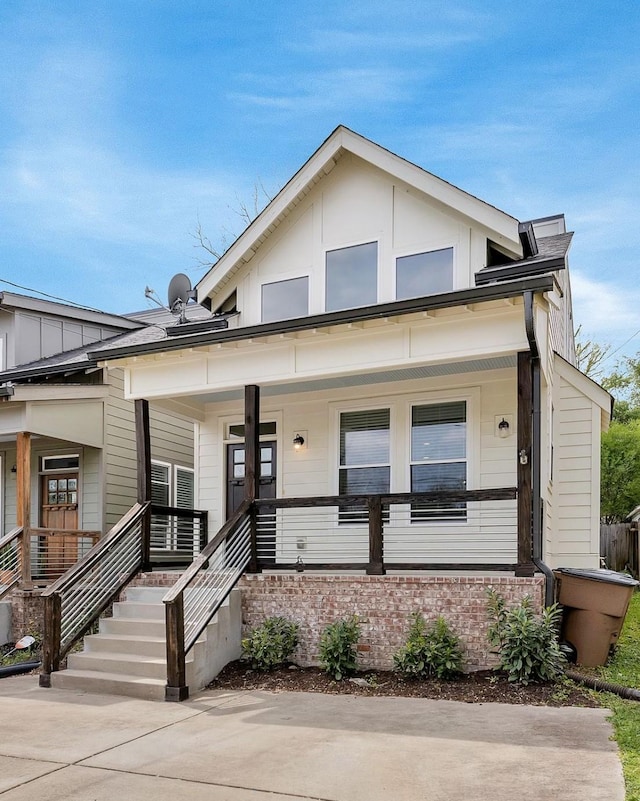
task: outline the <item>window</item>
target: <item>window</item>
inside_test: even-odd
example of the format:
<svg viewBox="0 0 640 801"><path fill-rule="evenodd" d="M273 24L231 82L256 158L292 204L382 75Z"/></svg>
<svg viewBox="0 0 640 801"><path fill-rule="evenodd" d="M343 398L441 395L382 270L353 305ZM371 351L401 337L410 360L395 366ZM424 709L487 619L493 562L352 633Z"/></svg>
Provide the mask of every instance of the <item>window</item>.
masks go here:
<svg viewBox="0 0 640 801"><path fill-rule="evenodd" d="M70 455L66 455L42 457L41 465L43 472L49 471L72 470L79 469L79 455L75 454Z"/></svg>
<svg viewBox="0 0 640 801"><path fill-rule="evenodd" d="M441 293L453 290L453 247L439 250L404 256L396 259L396 296L398 300Z"/></svg>
<svg viewBox="0 0 640 801"><path fill-rule="evenodd" d="M388 493L390 486L390 410L386 408L365 411L345 412L340 415L339 494Z"/></svg>
<svg viewBox="0 0 640 801"><path fill-rule="evenodd" d="M411 429L411 492L428 492L466 490L467 481L467 446L466 401L414 406L412 410ZM461 518L466 516L466 503L450 503L446 504L412 505L412 520Z"/></svg>
<svg viewBox="0 0 640 801"><path fill-rule="evenodd" d="M326 311L333 311L369 305L377 303L377 242L363 244L326 252Z"/></svg>
<svg viewBox="0 0 640 801"><path fill-rule="evenodd" d="M295 278L262 285L262 298L261 319L263 323L304 316L308 315L309 302L308 298L309 292L309 281L308 276Z"/></svg>
<svg viewBox="0 0 640 801"><path fill-rule="evenodd" d="M165 506L171 506L171 500L170 465L165 463L151 462L151 500L153 504Z"/></svg>
<svg viewBox="0 0 640 801"><path fill-rule="evenodd" d="M184 509L193 509L195 505L194 484L194 470L182 467L176 465L174 468L175 472L175 493L174 504L177 508Z"/></svg>

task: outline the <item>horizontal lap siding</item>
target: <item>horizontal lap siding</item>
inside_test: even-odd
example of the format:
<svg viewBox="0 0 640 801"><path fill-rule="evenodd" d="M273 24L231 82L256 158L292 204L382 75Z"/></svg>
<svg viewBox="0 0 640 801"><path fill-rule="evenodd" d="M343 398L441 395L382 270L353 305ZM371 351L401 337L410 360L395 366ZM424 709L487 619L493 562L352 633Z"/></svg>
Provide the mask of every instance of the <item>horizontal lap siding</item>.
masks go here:
<svg viewBox="0 0 640 801"><path fill-rule="evenodd" d="M599 465L593 463L597 433L594 429L594 403L562 376L558 376L554 429L556 433L554 446L555 466L553 486L554 522L551 538L550 563L555 566L598 566L598 554L594 544L593 526L594 522L593 490L594 472Z"/></svg>
<svg viewBox="0 0 640 801"><path fill-rule="evenodd" d="M137 461L135 431L135 403L124 398L124 384L122 371L114 369L109 372L110 391L105 411L105 468L104 472L105 494L105 525L108 529L115 524L137 500ZM155 408L150 404L150 415L151 454L153 459L187 467L193 467L193 424Z"/></svg>
<svg viewBox="0 0 640 801"><path fill-rule="evenodd" d="M517 402L514 369L487 374L412 382L285 396L278 398L262 397L262 421L278 418L278 468L281 483L278 494L288 498L337 494L337 448L336 415L341 408L378 408L390 404L395 410L395 431L403 440L400 446L391 444L396 457L392 467L392 492L409 490L409 402L441 402L474 391L469 423L472 429L473 446L470 489L516 486L516 448L515 423ZM428 555L442 562L466 559L470 561L512 563L516 561L516 502L493 502L481 505L469 505L469 524L389 526L386 533L387 551L400 561L411 551L418 558L426 559ZM209 511L212 532L218 529L224 519L225 485L224 445L222 439L223 421L242 422L242 403L211 405L200 428L199 487L201 506ZM318 534L307 531L303 514L297 513L297 528L287 527L287 543L281 546L281 559L287 554L321 562L323 549ZM353 539L336 548L336 560L341 552L369 554L365 528L352 532ZM513 425L511 436L504 440L496 436L495 424L503 416L511 416ZM305 447L296 453L291 440L299 431L305 432ZM298 531L308 540L304 549L295 547Z"/></svg>

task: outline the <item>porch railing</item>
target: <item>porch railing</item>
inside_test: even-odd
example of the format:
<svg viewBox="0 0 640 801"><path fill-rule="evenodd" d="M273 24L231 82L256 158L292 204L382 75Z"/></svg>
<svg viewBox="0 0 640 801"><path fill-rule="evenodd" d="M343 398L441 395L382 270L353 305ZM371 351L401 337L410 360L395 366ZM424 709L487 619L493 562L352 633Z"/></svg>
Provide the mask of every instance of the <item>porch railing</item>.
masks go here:
<svg viewBox="0 0 640 801"><path fill-rule="evenodd" d="M30 568L31 578L34 584L46 586L50 584L73 566L96 544L100 537L100 531L91 531L64 529L42 528L30 528L29 533L31 546L30 553Z"/></svg>
<svg viewBox="0 0 640 801"><path fill-rule="evenodd" d="M17 527L0 539L0 598L7 594L20 581L22 574L22 545L23 527Z"/></svg>
<svg viewBox="0 0 640 801"><path fill-rule="evenodd" d="M167 676L166 699L179 701L188 697L188 687L186 677L186 656L235 585L249 564L252 548L252 504L245 502L207 545L164 597L167 640Z"/></svg>
<svg viewBox="0 0 640 801"><path fill-rule="evenodd" d="M203 549L207 541L207 524L208 514L204 511L152 504L151 509L151 560L154 566L170 568L187 567L192 561Z"/></svg>
<svg viewBox="0 0 640 801"><path fill-rule="evenodd" d="M381 574L387 569L403 570L424 569L483 569L514 570L517 565L517 528L516 487L484 490L293 498L255 500L257 569L365 570L372 574Z"/></svg>
<svg viewBox="0 0 640 801"><path fill-rule="evenodd" d="M118 595L122 589L141 568L144 558L144 516L148 512L149 504L136 504L80 561L43 592L44 606L44 626L41 686L50 686L50 674L59 669L61 660L75 643Z"/></svg>

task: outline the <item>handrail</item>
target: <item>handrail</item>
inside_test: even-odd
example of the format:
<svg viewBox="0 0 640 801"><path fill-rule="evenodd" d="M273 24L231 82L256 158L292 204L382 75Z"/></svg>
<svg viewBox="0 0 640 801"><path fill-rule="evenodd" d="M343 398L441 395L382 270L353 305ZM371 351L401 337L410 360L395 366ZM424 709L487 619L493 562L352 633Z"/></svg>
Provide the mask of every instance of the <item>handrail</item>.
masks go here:
<svg viewBox="0 0 640 801"><path fill-rule="evenodd" d="M513 487L502 488L470 490L442 491L434 491L418 493L395 493L348 495L292 497L273 499L255 499L257 509L264 507L275 508L292 508L326 506L343 506L359 504L365 505L373 498L380 498L381 505L414 503L491 501L504 500L514 500L517 496L517 488Z"/></svg>
<svg viewBox="0 0 640 801"><path fill-rule="evenodd" d="M166 620L167 675L166 700L183 700L188 697L189 689L186 679L186 656L236 584L249 563L251 556L253 505L251 501L245 501L191 564L176 583L164 596Z"/></svg>
<svg viewBox="0 0 640 801"><path fill-rule="evenodd" d="M23 526L17 526L0 539L0 572L7 572L13 575L7 583L0 579L0 599L6 595L20 580L21 572L21 563L22 553L21 542L23 531ZM9 558L3 555L4 549L11 545L15 540L21 540L18 545L10 548L7 552Z"/></svg>
<svg viewBox="0 0 640 801"><path fill-rule="evenodd" d="M143 520L150 503L138 504L132 507L110 531L77 563L46 590L42 596L44 600L44 624L42 669L40 677L40 686L50 686L52 672L59 670L61 660L128 583L139 571L143 563Z"/></svg>

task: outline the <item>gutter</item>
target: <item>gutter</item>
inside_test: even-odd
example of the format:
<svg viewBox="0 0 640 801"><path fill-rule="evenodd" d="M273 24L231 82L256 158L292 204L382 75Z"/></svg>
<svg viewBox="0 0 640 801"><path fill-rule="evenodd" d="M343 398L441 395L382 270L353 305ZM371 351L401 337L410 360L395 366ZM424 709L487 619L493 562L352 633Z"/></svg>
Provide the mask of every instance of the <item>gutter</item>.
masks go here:
<svg viewBox="0 0 640 801"><path fill-rule="evenodd" d="M527 338L530 346L532 369L532 403L533 409L532 432L532 562L545 576L545 606L551 606L555 599L555 580L552 570L542 560L543 548L541 484L541 379L540 356L535 333L533 314L533 291L527 290L524 294L525 326Z"/></svg>

